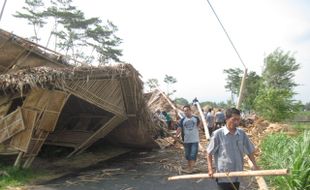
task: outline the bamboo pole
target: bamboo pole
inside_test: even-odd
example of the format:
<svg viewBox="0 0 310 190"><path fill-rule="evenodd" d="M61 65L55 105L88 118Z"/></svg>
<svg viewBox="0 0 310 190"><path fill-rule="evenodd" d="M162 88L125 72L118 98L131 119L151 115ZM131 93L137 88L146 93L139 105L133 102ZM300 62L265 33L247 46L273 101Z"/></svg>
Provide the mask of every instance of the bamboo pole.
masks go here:
<svg viewBox="0 0 310 190"><path fill-rule="evenodd" d="M272 176L287 175L288 173L288 169L277 169L275 170L264 170L246 171L241 171L222 173L214 173L212 177L208 176L210 175L206 173L199 174L183 175L168 177L168 181L174 180L189 179L209 178L216 178L235 177L239 177L258 176Z"/></svg>
<svg viewBox="0 0 310 190"><path fill-rule="evenodd" d="M184 113L178 109L171 101L169 97L167 97L167 96L157 85L156 87L159 92L160 92L170 105L173 109L177 111L179 117L182 118L183 117L181 113Z"/></svg>
<svg viewBox="0 0 310 190"><path fill-rule="evenodd" d="M259 190L268 190L268 187L263 177L261 176L255 176L257 183L259 187ZM251 160L247 158L246 159L251 169L253 166L253 164Z"/></svg>
<svg viewBox="0 0 310 190"><path fill-rule="evenodd" d="M201 107L198 100L196 98L193 102L195 106L196 105L198 110L203 124L205 136L208 141L210 138L209 130L208 129L206 120L203 112L202 111Z"/></svg>
<svg viewBox="0 0 310 190"><path fill-rule="evenodd" d="M20 166L22 159L23 153L24 152L20 151L15 161L14 166L15 167L20 167Z"/></svg>

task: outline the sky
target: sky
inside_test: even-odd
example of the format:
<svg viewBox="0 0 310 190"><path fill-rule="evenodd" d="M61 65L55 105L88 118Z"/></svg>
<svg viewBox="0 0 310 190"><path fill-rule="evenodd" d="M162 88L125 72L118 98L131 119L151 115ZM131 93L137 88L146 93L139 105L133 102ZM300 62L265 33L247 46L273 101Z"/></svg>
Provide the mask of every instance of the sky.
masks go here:
<svg viewBox="0 0 310 190"><path fill-rule="evenodd" d="M177 90L174 97L183 97L190 101L196 97L201 101L213 101L218 102L230 99L230 94L224 87L226 83L223 69L236 68L244 68L229 42L206 0L97 0L73 0L74 4L89 17L99 17L103 20L111 20L119 29L117 35L124 40L120 47L123 51L122 61L132 64L140 72L143 81L153 78L159 79L162 91L168 90L163 81L166 74L174 77L178 80L172 87ZM305 0L210 0L212 5L235 45L249 71L254 71L260 75L262 71L265 57L279 47L286 52L291 51L301 67L296 73L295 81L300 85L294 90L298 93L294 98L305 103L310 101L310 73L310 1ZM25 20L19 20L11 16L23 6L23 0L7 0L6 7L0 23L0 28L24 37L33 35L31 28ZM41 35L52 29L45 28L46 31L38 31ZM0 0L1 8L4 0Z"/></svg>

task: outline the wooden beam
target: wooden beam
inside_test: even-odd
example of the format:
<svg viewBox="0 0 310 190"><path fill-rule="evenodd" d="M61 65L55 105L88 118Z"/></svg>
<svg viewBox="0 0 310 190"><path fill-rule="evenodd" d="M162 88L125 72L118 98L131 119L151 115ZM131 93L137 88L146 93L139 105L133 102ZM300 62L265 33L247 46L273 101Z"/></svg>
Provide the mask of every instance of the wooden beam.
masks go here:
<svg viewBox="0 0 310 190"><path fill-rule="evenodd" d="M171 180L190 179L211 178L218 178L235 177L239 177L258 176L274 176L287 175L288 173L288 169L278 169L276 170L264 170L246 171L241 171L222 173L214 173L213 176L214 177L210 177L208 173L196 174L187 175L183 175L168 177L169 182Z"/></svg>

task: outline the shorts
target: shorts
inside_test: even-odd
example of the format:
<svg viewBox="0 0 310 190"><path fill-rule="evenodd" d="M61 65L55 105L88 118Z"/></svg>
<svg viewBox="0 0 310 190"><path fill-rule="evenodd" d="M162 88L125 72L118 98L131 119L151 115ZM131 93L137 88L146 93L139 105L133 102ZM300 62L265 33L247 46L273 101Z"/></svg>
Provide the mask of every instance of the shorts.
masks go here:
<svg viewBox="0 0 310 190"><path fill-rule="evenodd" d="M198 149L198 142L194 143L184 143L185 155L186 160L195 160L197 159Z"/></svg>

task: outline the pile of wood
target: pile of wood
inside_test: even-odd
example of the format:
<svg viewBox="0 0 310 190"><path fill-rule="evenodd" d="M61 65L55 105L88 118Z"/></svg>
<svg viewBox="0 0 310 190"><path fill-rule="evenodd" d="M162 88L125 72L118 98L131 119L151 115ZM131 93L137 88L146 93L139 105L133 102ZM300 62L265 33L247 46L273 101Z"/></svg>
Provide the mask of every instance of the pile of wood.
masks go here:
<svg viewBox="0 0 310 190"><path fill-rule="evenodd" d="M269 134L283 132L287 132L289 128L290 127L286 124L276 123L270 123L270 122L259 117L252 117L252 118L254 122L251 124L249 124L242 128L246 131L246 132L252 141L258 149L257 153L259 156L260 152L259 145L266 135L267 136Z"/></svg>

